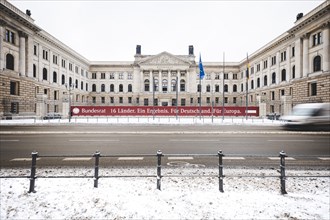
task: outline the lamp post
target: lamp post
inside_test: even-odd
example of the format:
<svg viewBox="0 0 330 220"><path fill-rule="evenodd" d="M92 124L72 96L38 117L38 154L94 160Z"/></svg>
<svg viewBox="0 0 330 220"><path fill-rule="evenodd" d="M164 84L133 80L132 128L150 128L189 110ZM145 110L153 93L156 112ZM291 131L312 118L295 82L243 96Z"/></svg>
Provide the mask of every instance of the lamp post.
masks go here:
<svg viewBox="0 0 330 220"><path fill-rule="evenodd" d="M65 84L65 86L69 92L69 111L68 113L69 123L71 122L71 118L72 114L71 109L71 91L74 89L75 85L76 84L69 84L71 85Z"/></svg>

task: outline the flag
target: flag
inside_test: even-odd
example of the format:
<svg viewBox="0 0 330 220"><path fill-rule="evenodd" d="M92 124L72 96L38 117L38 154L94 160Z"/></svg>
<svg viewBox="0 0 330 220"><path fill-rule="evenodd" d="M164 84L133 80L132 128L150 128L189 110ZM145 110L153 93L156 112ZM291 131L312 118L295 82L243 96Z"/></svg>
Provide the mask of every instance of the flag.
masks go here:
<svg viewBox="0 0 330 220"><path fill-rule="evenodd" d="M205 75L203 66L201 58L201 54L200 56L199 63L200 75L200 79L203 79Z"/></svg>

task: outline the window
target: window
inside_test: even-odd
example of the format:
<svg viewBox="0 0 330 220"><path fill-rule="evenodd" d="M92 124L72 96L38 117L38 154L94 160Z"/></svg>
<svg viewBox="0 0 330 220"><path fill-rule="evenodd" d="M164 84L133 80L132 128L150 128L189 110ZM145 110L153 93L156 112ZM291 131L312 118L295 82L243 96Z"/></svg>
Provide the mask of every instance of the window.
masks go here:
<svg viewBox="0 0 330 220"><path fill-rule="evenodd" d="M171 82L171 87L172 91L176 91L177 89L177 84L175 79L172 79Z"/></svg>
<svg viewBox="0 0 330 220"><path fill-rule="evenodd" d="M316 46L322 43L322 33L320 32L318 33L313 35L313 46Z"/></svg>
<svg viewBox="0 0 330 220"><path fill-rule="evenodd" d="M88 91L88 83L86 83L85 88L86 91Z"/></svg>
<svg viewBox="0 0 330 220"><path fill-rule="evenodd" d="M265 70L268 66L268 61L266 59L263 64L264 64L263 67Z"/></svg>
<svg viewBox="0 0 330 220"><path fill-rule="evenodd" d="M74 84L75 88L78 88L78 80L75 80L75 86Z"/></svg>
<svg viewBox="0 0 330 220"><path fill-rule="evenodd" d="M171 106L176 106L177 104L176 99L172 99L171 102L172 103Z"/></svg>
<svg viewBox="0 0 330 220"><path fill-rule="evenodd" d="M190 98L190 104L193 104L194 102L194 98Z"/></svg>
<svg viewBox="0 0 330 220"><path fill-rule="evenodd" d="M274 71L272 74L272 84L275 84L276 82L276 73Z"/></svg>
<svg viewBox="0 0 330 220"><path fill-rule="evenodd" d="M33 54L36 55L37 55L37 45L34 45L34 50Z"/></svg>
<svg viewBox="0 0 330 220"><path fill-rule="evenodd" d="M14 70L14 56L10 54L7 54L6 57L6 69Z"/></svg>
<svg viewBox="0 0 330 220"><path fill-rule="evenodd" d="M218 104L219 104L219 97L215 97L215 103Z"/></svg>
<svg viewBox="0 0 330 220"><path fill-rule="evenodd" d="M257 64L257 72L261 71L260 70L260 64Z"/></svg>
<svg viewBox="0 0 330 220"><path fill-rule="evenodd" d="M283 69L281 72L281 81L286 81L286 69Z"/></svg>
<svg viewBox="0 0 330 220"><path fill-rule="evenodd" d="M96 104L96 97L92 97L92 103L95 104Z"/></svg>
<svg viewBox="0 0 330 220"><path fill-rule="evenodd" d="M181 79L183 80L180 80L180 91L185 91L185 80Z"/></svg>
<svg viewBox="0 0 330 220"><path fill-rule="evenodd" d="M254 89L254 80L251 80L250 85L251 83L251 89Z"/></svg>
<svg viewBox="0 0 330 220"><path fill-rule="evenodd" d="M123 84L119 84L119 92L123 92Z"/></svg>
<svg viewBox="0 0 330 220"><path fill-rule="evenodd" d="M110 79L115 79L115 74L114 73L110 73Z"/></svg>
<svg viewBox="0 0 330 220"><path fill-rule="evenodd" d="M206 103L209 104L210 104L210 97L207 97L206 99Z"/></svg>
<svg viewBox="0 0 330 220"><path fill-rule="evenodd" d="M292 47L291 49L292 57L295 57L295 47Z"/></svg>
<svg viewBox="0 0 330 220"><path fill-rule="evenodd" d="M83 90L83 87L84 83L85 82L81 81L81 87L80 85L81 88L79 89Z"/></svg>
<svg viewBox="0 0 330 220"><path fill-rule="evenodd" d="M73 64L69 63L69 70L72 71L73 71Z"/></svg>
<svg viewBox="0 0 330 220"><path fill-rule="evenodd" d="M236 104L237 102L237 98L235 97L233 97L233 103Z"/></svg>
<svg viewBox="0 0 330 220"><path fill-rule="evenodd" d="M132 92L132 84L128 84L128 92Z"/></svg>
<svg viewBox="0 0 330 220"><path fill-rule="evenodd" d="M61 79L61 84L64 85L65 83L65 75L63 73Z"/></svg>
<svg viewBox="0 0 330 220"><path fill-rule="evenodd" d="M48 75L47 70L46 68L43 68L43 80L47 80L48 79Z"/></svg>
<svg viewBox="0 0 330 220"><path fill-rule="evenodd" d="M128 97L128 103L131 104L132 102L132 97Z"/></svg>
<svg viewBox="0 0 330 220"><path fill-rule="evenodd" d="M162 89L163 93L166 93L168 90L167 86L168 88L168 81L165 79L163 79L162 82Z"/></svg>
<svg viewBox="0 0 330 220"><path fill-rule="evenodd" d="M276 56L273 56L271 59L271 64L274 65L276 64Z"/></svg>
<svg viewBox="0 0 330 220"><path fill-rule="evenodd" d="M92 87L92 92L96 92L96 84L93 84Z"/></svg>
<svg viewBox="0 0 330 220"><path fill-rule="evenodd" d="M182 98L181 101L181 106L186 106L186 99Z"/></svg>
<svg viewBox="0 0 330 220"><path fill-rule="evenodd" d="M271 91L271 100L275 100L275 91Z"/></svg>
<svg viewBox="0 0 330 220"><path fill-rule="evenodd" d="M104 104L105 102L105 97L101 97L101 103Z"/></svg>
<svg viewBox="0 0 330 220"><path fill-rule="evenodd" d="M53 75L53 82L56 83L57 83L57 74L54 70Z"/></svg>
<svg viewBox="0 0 330 220"><path fill-rule="evenodd" d="M11 107L10 112L14 114L18 114L19 112L19 103L17 102L11 102Z"/></svg>
<svg viewBox="0 0 330 220"><path fill-rule="evenodd" d="M75 73L78 73L79 71L77 66L75 66Z"/></svg>
<svg viewBox="0 0 330 220"><path fill-rule="evenodd" d="M314 72L321 71L321 58L319 55L317 56L313 59L313 70Z"/></svg>
<svg viewBox="0 0 330 220"><path fill-rule="evenodd" d="M10 95L19 95L19 82L14 81L10 81Z"/></svg>
<svg viewBox="0 0 330 220"><path fill-rule="evenodd" d="M244 86L242 82L241 84L241 92L245 91L244 90Z"/></svg>
<svg viewBox="0 0 330 220"><path fill-rule="evenodd" d="M12 31L8 30L6 30L6 32L5 41L10 43L15 44L15 35Z"/></svg>
<svg viewBox="0 0 330 220"><path fill-rule="evenodd" d="M158 79L154 79L154 91L159 91L159 83Z"/></svg>
<svg viewBox="0 0 330 220"><path fill-rule="evenodd" d="M317 94L317 82L312 82L310 83L309 83L308 88L308 92L309 94L307 95L312 96L316 96Z"/></svg>
<svg viewBox="0 0 330 220"><path fill-rule="evenodd" d="M101 79L105 79L106 77L105 78L105 73L101 73Z"/></svg>
<svg viewBox="0 0 330 220"><path fill-rule="evenodd" d="M220 92L220 86L219 85L215 85L215 92Z"/></svg>
<svg viewBox="0 0 330 220"><path fill-rule="evenodd" d="M114 92L114 84L111 84L110 87L110 92Z"/></svg>
<svg viewBox="0 0 330 220"><path fill-rule="evenodd" d="M220 78L220 74L218 73L215 74L215 79L219 80Z"/></svg>
<svg viewBox="0 0 330 220"><path fill-rule="evenodd" d="M224 103L228 103L228 97L225 97L224 99Z"/></svg>
<svg viewBox="0 0 330 220"><path fill-rule="evenodd" d="M101 92L105 92L105 84L101 84Z"/></svg>
<svg viewBox="0 0 330 220"><path fill-rule="evenodd" d="M92 79L96 79L97 77L96 78L96 73L92 73Z"/></svg>
<svg viewBox="0 0 330 220"><path fill-rule="evenodd" d="M124 74L123 73L119 73L119 79L123 79L124 78Z"/></svg>
<svg viewBox="0 0 330 220"><path fill-rule="evenodd" d="M201 92L201 84L198 84L197 87L197 92Z"/></svg>
<svg viewBox="0 0 330 220"><path fill-rule="evenodd" d="M130 80L132 80L133 76L132 73L128 73L127 79L128 78Z"/></svg>
<svg viewBox="0 0 330 220"><path fill-rule="evenodd" d="M267 76L266 74L264 77L264 82L263 80L264 84L262 85L267 86L268 84L267 79L268 81Z"/></svg>
<svg viewBox="0 0 330 220"><path fill-rule="evenodd" d="M237 80L237 74L233 74L233 79L236 80Z"/></svg>
<svg viewBox="0 0 330 220"><path fill-rule="evenodd" d="M281 53L281 62L285 61L286 59L286 51L285 51Z"/></svg>
<svg viewBox="0 0 330 220"><path fill-rule="evenodd" d="M257 88L261 87L260 86L260 78L258 76L257 81Z"/></svg>
<svg viewBox="0 0 330 220"><path fill-rule="evenodd" d="M237 85L235 83L233 86L233 92L237 92Z"/></svg>
<svg viewBox="0 0 330 220"><path fill-rule="evenodd" d="M63 58L62 60L62 67L65 68L66 68L66 62Z"/></svg>
<svg viewBox="0 0 330 220"><path fill-rule="evenodd" d="M148 99L146 97L144 100L144 106L148 106Z"/></svg>
<svg viewBox="0 0 330 220"><path fill-rule="evenodd" d="M33 77L36 78L37 73L36 66L37 65L33 64Z"/></svg>
<svg viewBox="0 0 330 220"><path fill-rule="evenodd" d="M211 87L212 86L208 85L206 87L206 92L211 92Z"/></svg>
<svg viewBox="0 0 330 220"><path fill-rule="evenodd" d="M144 91L148 92L149 90L150 92L150 83L148 79L147 78L144 82Z"/></svg>
<svg viewBox="0 0 330 220"><path fill-rule="evenodd" d="M72 77L69 77L69 86L73 86L72 81Z"/></svg>
<svg viewBox="0 0 330 220"><path fill-rule="evenodd" d="M123 97L119 97L119 103L122 104L123 102Z"/></svg>
<svg viewBox="0 0 330 220"><path fill-rule="evenodd" d="M48 60L48 51L47 50L43 50L43 59Z"/></svg>
<svg viewBox="0 0 330 220"><path fill-rule="evenodd" d="M224 79L228 79L228 73L225 73L224 75Z"/></svg>
<svg viewBox="0 0 330 220"><path fill-rule="evenodd" d="M292 77L294 80L295 76L295 66L293 66L292 69Z"/></svg>
<svg viewBox="0 0 330 220"><path fill-rule="evenodd" d="M57 64L57 56L55 55L53 55L53 63L56 64Z"/></svg>
<svg viewBox="0 0 330 220"><path fill-rule="evenodd" d="M114 102L114 97L110 97L110 103L113 104Z"/></svg>
<svg viewBox="0 0 330 220"><path fill-rule="evenodd" d="M224 92L228 92L228 85L226 83L224 86Z"/></svg>

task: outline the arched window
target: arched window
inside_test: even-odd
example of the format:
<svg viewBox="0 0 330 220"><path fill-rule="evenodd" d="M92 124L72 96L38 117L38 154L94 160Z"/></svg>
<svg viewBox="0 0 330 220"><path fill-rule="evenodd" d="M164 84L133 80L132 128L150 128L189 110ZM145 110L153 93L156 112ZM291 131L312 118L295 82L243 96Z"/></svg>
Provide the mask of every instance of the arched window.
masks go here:
<svg viewBox="0 0 330 220"><path fill-rule="evenodd" d="M110 87L110 92L114 92L114 84L111 84Z"/></svg>
<svg viewBox="0 0 330 220"><path fill-rule="evenodd" d="M206 87L206 92L211 92L211 87L212 86L208 85Z"/></svg>
<svg viewBox="0 0 330 220"><path fill-rule="evenodd" d="M105 92L105 84L101 84L101 92Z"/></svg>
<svg viewBox="0 0 330 220"><path fill-rule="evenodd" d="M78 88L78 80L75 80L75 88Z"/></svg>
<svg viewBox="0 0 330 220"><path fill-rule="evenodd" d="M224 92L228 92L228 85L226 83L224 86Z"/></svg>
<svg viewBox="0 0 330 220"><path fill-rule="evenodd" d="M92 87L92 92L96 92L96 84L93 84Z"/></svg>
<svg viewBox="0 0 330 220"><path fill-rule="evenodd" d="M128 92L132 92L132 84L128 84Z"/></svg>
<svg viewBox="0 0 330 220"><path fill-rule="evenodd" d="M220 92L220 86L219 85L215 85L215 92Z"/></svg>
<svg viewBox="0 0 330 220"><path fill-rule="evenodd" d="M48 79L48 75L47 70L46 68L43 68L43 80L47 80Z"/></svg>
<svg viewBox="0 0 330 220"><path fill-rule="evenodd" d="M233 86L233 92L237 92L237 85L235 83Z"/></svg>
<svg viewBox="0 0 330 220"><path fill-rule="evenodd" d="M123 84L119 84L119 92L123 92Z"/></svg>
<svg viewBox="0 0 330 220"><path fill-rule="evenodd" d="M286 81L286 69L283 69L281 72L281 81Z"/></svg>
<svg viewBox="0 0 330 220"><path fill-rule="evenodd" d="M36 66L37 65L33 64L33 76L35 79L37 75L37 71Z"/></svg>
<svg viewBox="0 0 330 220"><path fill-rule="evenodd" d="M295 66L293 66L292 69L292 77L294 80L295 76Z"/></svg>
<svg viewBox="0 0 330 220"><path fill-rule="evenodd" d="M185 80L181 79L183 80L180 80L180 91L185 91Z"/></svg>
<svg viewBox="0 0 330 220"><path fill-rule="evenodd" d="M272 74L272 84L275 84L276 82L276 73L274 71Z"/></svg>
<svg viewBox="0 0 330 220"><path fill-rule="evenodd" d="M144 82L144 89L146 92L150 91L150 83L148 79L147 78Z"/></svg>
<svg viewBox="0 0 330 220"><path fill-rule="evenodd" d="M257 88L261 87L260 86L260 78L258 76L257 81Z"/></svg>
<svg viewBox="0 0 330 220"><path fill-rule="evenodd" d="M321 58L319 55L317 56L313 59L313 70L314 72L321 71Z"/></svg>
<svg viewBox="0 0 330 220"><path fill-rule="evenodd" d="M64 85L65 83L65 75L63 73L61 79L61 84Z"/></svg>
<svg viewBox="0 0 330 220"><path fill-rule="evenodd" d="M268 84L267 79L268 81L267 76L266 74L264 77L264 82L263 80L264 84L262 85L267 86Z"/></svg>
<svg viewBox="0 0 330 220"><path fill-rule="evenodd" d="M7 54L6 57L6 69L14 70L14 56L10 54Z"/></svg>
<svg viewBox="0 0 330 220"><path fill-rule="evenodd" d="M53 75L53 82L56 83L57 83L57 74L54 70Z"/></svg>
<svg viewBox="0 0 330 220"><path fill-rule="evenodd" d="M83 86L84 84L82 80L81 83L81 88L79 89L83 90Z"/></svg>
<svg viewBox="0 0 330 220"><path fill-rule="evenodd" d="M171 87L172 91L176 91L177 90L176 86L177 88L177 84L175 79L172 79L171 82Z"/></svg>
<svg viewBox="0 0 330 220"><path fill-rule="evenodd" d="M162 82L162 90L165 94L168 90L168 81L165 79L163 79Z"/></svg>

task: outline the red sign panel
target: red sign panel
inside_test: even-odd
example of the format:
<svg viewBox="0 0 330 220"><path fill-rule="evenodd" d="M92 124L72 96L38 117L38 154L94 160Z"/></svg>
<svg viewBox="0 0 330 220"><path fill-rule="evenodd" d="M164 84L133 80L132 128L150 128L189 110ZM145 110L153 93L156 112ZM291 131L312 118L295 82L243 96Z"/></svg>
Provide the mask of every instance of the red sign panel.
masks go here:
<svg viewBox="0 0 330 220"><path fill-rule="evenodd" d="M72 116L154 116L193 116L200 116L198 115L207 116L223 116L222 107L211 107L207 106L199 107L195 107L181 106L176 108L175 106L125 106L71 106ZM246 109L248 116L259 116L259 107L254 107L250 106L247 110L246 107L224 107L224 116L246 116Z"/></svg>

